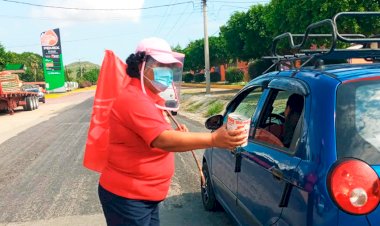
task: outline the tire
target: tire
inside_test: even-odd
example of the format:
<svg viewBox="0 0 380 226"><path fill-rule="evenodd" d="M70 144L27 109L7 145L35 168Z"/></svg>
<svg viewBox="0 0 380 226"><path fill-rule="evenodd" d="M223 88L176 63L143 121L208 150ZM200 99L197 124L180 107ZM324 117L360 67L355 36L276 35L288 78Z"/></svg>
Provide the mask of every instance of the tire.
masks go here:
<svg viewBox="0 0 380 226"><path fill-rule="evenodd" d="M39 102L38 97L34 97L34 99L36 107L35 109L38 109L39 107Z"/></svg>
<svg viewBox="0 0 380 226"><path fill-rule="evenodd" d="M32 110L35 110L36 108L35 98L34 97L30 97L32 105Z"/></svg>
<svg viewBox="0 0 380 226"><path fill-rule="evenodd" d="M45 101L45 97L43 97L42 102L43 103L45 104L46 100Z"/></svg>
<svg viewBox="0 0 380 226"><path fill-rule="evenodd" d="M27 97L25 98L26 104L26 110L29 111L34 110L32 109L33 105L31 97Z"/></svg>
<svg viewBox="0 0 380 226"><path fill-rule="evenodd" d="M215 195L211 181L211 179L208 168L207 164L204 160L202 169L205 179L206 183L204 187L202 185L201 188L202 202L205 209L205 210L210 211L215 211L220 209L220 205L216 199Z"/></svg>

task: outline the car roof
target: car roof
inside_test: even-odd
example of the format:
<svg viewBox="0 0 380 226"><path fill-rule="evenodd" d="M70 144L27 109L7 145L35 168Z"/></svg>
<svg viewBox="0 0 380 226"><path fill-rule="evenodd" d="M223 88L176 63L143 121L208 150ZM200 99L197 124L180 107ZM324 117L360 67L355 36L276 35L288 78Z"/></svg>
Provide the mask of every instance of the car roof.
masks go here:
<svg viewBox="0 0 380 226"><path fill-rule="evenodd" d="M380 76L380 64L378 63L374 63L372 64L344 64L328 65L324 66L324 67L323 71L330 75L331 75L340 80L343 81L351 80L361 78Z"/></svg>
<svg viewBox="0 0 380 226"><path fill-rule="evenodd" d="M336 79L342 82L356 79L372 77L380 77L380 63L373 63L369 64L338 64L324 65L323 68L317 69L313 67L305 67L300 69L294 70L276 71L268 73L264 75L257 77L260 78L282 76L289 77L293 75L296 71L300 72L299 75L302 75L304 72L317 74L319 75L324 74L328 76ZM253 79L256 80L258 79Z"/></svg>

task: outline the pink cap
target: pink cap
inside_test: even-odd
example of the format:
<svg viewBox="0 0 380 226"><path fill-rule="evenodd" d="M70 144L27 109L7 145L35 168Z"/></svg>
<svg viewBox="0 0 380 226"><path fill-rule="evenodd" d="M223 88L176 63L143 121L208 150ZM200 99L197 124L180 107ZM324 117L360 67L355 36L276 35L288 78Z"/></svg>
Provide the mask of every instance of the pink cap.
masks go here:
<svg viewBox="0 0 380 226"><path fill-rule="evenodd" d="M136 52L140 52L145 51L147 55L148 55L152 56L155 60L161 63L167 64L176 63L180 64L181 66L183 65L181 61L177 59L173 56L175 54L171 49L170 45L164 40L160 38L152 37L151 38L147 38L140 41L136 49Z"/></svg>

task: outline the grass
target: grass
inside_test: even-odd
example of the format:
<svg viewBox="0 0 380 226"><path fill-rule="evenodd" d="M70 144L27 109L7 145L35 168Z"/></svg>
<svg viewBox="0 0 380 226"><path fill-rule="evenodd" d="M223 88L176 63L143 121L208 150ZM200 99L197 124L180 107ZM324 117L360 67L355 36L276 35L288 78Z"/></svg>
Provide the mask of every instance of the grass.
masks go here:
<svg viewBox="0 0 380 226"><path fill-rule="evenodd" d="M221 113L224 109L224 104L222 102L215 100L217 101L215 101L211 103L210 103L209 107L206 112L204 116L207 117Z"/></svg>
<svg viewBox="0 0 380 226"><path fill-rule="evenodd" d="M190 104L186 109L186 111L193 113L199 110L199 108L204 104L201 102L196 103L198 102L196 102L194 102Z"/></svg>

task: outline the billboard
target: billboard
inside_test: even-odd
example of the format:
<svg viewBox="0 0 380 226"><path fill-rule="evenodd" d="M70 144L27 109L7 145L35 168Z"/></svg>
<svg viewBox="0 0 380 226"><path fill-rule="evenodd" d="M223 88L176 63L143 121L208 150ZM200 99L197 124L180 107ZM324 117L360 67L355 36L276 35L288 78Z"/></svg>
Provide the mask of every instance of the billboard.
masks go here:
<svg viewBox="0 0 380 226"><path fill-rule="evenodd" d="M50 30L41 33L40 39L42 48L43 62L43 66L44 74L46 85L46 90L50 92L66 92L65 86L64 65L63 65L60 35L59 28Z"/></svg>

